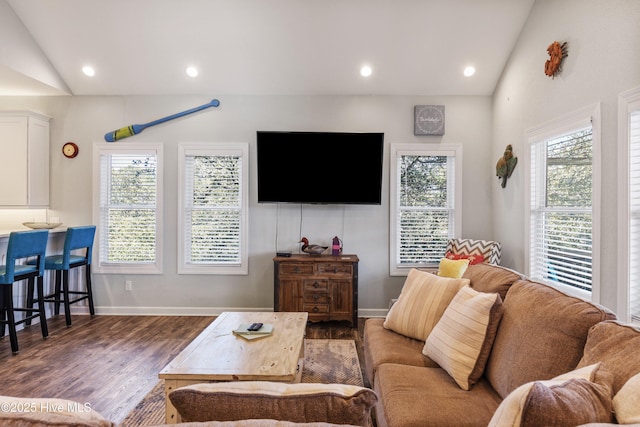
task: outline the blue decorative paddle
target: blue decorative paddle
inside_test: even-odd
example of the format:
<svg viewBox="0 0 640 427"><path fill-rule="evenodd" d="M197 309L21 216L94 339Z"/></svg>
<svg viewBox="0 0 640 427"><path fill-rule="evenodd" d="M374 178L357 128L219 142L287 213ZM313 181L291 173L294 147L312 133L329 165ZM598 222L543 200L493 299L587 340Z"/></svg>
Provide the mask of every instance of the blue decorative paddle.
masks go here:
<svg viewBox="0 0 640 427"><path fill-rule="evenodd" d="M218 107L220 104L219 100L213 98L209 103L187 110L162 118L143 124L133 124L108 133L104 137L106 142L113 142L139 133L148 127L154 126L158 124L162 123L184 116L212 107Z"/></svg>

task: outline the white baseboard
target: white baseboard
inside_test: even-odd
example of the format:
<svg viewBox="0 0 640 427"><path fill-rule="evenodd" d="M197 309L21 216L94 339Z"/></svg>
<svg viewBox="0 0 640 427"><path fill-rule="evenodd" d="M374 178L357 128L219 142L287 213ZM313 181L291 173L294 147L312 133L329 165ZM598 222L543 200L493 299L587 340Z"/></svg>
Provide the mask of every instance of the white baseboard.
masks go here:
<svg viewBox="0 0 640 427"><path fill-rule="evenodd" d="M269 312L273 311L273 307L265 307L261 308L249 307L136 307L132 306L114 307L100 307L95 307L97 315L153 315L176 316L216 316L228 311L255 312ZM388 309L359 309L358 312L359 317L386 317ZM72 307L72 314L88 315L89 311L88 307L82 306Z"/></svg>
<svg viewBox="0 0 640 427"><path fill-rule="evenodd" d="M385 318L389 310L386 308L383 309L359 309L358 312L358 316L364 318Z"/></svg>
<svg viewBox="0 0 640 427"><path fill-rule="evenodd" d="M101 307L95 306L96 315L146 315L169 316L215 316L219 315L223 312L231 311L250 312L273 312L273 307L256 308L240 307L137 307L133 306L111 307ZM78 307L77 310L72 310L72 314L89 314L88 307Z"/></svg>

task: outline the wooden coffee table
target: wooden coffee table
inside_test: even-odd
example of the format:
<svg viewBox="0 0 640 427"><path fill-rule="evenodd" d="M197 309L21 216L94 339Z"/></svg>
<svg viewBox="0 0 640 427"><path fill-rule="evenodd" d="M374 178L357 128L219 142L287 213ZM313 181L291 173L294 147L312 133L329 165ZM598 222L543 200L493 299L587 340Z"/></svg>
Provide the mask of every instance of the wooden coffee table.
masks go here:
<svg viewBox="0 0 640 427"><path fill-rule="evenodd" d="M258 381L299 382L302 370L305 331L309 313L303 312L224 312L219 316L158 374L159 378L164 379L165 385L166 423L175 423L180 421L176 410L171 403L168 396L171 391L177 388L197 383L225 381ZM269 336L252 340L247 340L231 332L241 324L259 322L273 325L273 333Z"/></svg>

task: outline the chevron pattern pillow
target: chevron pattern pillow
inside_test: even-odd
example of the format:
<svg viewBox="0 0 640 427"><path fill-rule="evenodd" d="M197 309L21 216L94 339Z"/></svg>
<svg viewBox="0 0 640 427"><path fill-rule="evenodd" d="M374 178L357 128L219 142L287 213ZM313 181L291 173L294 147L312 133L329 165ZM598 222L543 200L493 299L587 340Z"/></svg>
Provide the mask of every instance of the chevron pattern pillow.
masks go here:
<svg viewBox="0 0 640 427"><path fill-rule="evenodd" d="M450 239L447 245L446 253L466 255L482 255L485 263L493 264L497 265L500 264L501 254L501 243L496 241L467 239L453 238L455 239Z"/></svg>

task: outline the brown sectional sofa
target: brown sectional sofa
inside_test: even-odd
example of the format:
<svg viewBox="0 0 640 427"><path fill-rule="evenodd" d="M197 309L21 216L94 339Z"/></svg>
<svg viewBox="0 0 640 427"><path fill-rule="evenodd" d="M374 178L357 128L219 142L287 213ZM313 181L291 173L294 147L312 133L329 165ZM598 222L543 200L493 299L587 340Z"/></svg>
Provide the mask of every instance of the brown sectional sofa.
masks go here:
<svg viewBox="0 0 640 427"><path fill-rule="evenodd" d="M632 376L640 371L640 331L614 321L617 316L605 308L567 295L543 284L528 280L519 273L499 266L480 264L469 267L462 277L470 280L470 287L480 292L499 293L503 301L503 312L482 378L467 391L462 389L443 368L422 353L425 342L404 336L384 327L384 319L368 319L365 324L364 337L364 352L367 377L379 400L375 408L377 427L444 426L487 426L502 401L519 386L533 381L548 380L583 366L601 361L600 367L610 372L613 378L612 395ZM572 425L569 418L557 422Z"/></svg>
<svg viewBox="0 0 640 427"><path fill-rule="evenodd" d="M383 319L368 319L365 324L364 341L365 373L376 395L369 390L366 399L353 411L323 396L321 405L329 415L339 411L353 412L358 418L351 421L363 426L371 407L375 405L376 427L487 426L517 392L530 383L541 393L526 398L530 407L518 423L496 422L495 426L573 426L587 423L584 419L592 414L601 418L588 426L601 427L615 421L612 411L616 406L611 397L624 394L629 379L640 374L640 329L617 322L614 314L605 308L567 295L545 285L528 280L519 273L499 266L480 264L468 267L464 275L472 289L482 293L499 294L502 300L500 321L494 335L482 376L467 390L462 389L448 372L422 353L426 341L407 337L386 328ZM109 427L115 425L96 413L0 413L0 426L45 426ZM196 427L237 427L262 426L287 427L297 425L315 427L335 425L324 423L299 423L260 419L244 419L237 421L219 421L187 423L181 424ZM567 380L568 388L557 387L562 398L570 397L564 402L560 398L561 413L550 410L548 405L558 405L552 392L544 394L555 386L546 387L543 380L555 379L570 371L587 370L595 366L588 382L584 377ZM639 392L633 388L624 395L631 407L631 421L628 425L640 426ZM226 390L208 390L212 383L185 387L184 393L204 392L208 399L226 398ZM19 404L41 402L67 407L67 402L56 399L26 399L0 396L0 402ZM589 398L595 396L597 405L582 408L570 394L576 390ZM186 396L184 405L190 411L208 407L220 402L198 402L195 397ZM345 422L341 414L325 421ZM276 404L274 411L286 411L287 405ZM294 403L302 412L307 411L300 400ZM259 399L254 393L246 398ZM222 407L232 408L227 401Z"/></svg>

